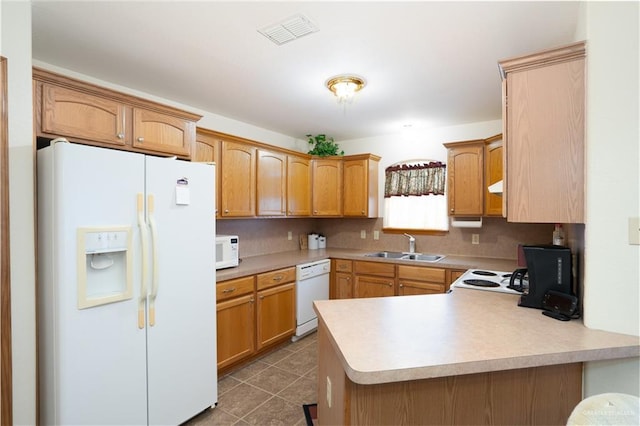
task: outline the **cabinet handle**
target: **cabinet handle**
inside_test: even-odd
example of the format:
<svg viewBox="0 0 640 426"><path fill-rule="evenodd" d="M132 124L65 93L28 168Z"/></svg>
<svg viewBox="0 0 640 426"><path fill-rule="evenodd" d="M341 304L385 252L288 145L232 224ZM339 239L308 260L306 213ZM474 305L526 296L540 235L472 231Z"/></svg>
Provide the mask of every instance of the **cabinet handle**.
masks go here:
<svg viewBox="0 0 640 426"><path fill-rule="evenodd" d="M393 286L393 283L388 283L388 286L391 287Z"/></svg>
<svg viewBox="0 0 640 426"><path fill-rule="evenodd" d="M144 142L144 138L142 137L138 137L137 140L139 142Z"/></svg>
<svg viewBox="0 0 640 426"><path fill-rule="evenodd" d="M281 275L277 275L279 276L275 276L271 279L274 281L281 281L284 277Z"/></svg>
<svg viewBox="0 0 640 426"><path fill-rule="evenodd" d="M360 212L362 213L360 214L365 215L365 211L364 210Z"/></svg>
<svg viewBox="0 0 640 426"><path fill-rule="evenodd" d="M124 139L124 133L118 133L117 136L118 139Z"/></svg>
<svg viewBox="0 0 640 426"><path fill-rule="evenodd" d="M223 292L224 293L230 293L235 291L237 289L235 288L226 288L228 289L224 289Z"/></svg>
<svg viewBox="0 0 640 426"><path fill-rule="evenodd" d="M404 286L401 282L399 285L400 288L403 288Z"/></svg>
<svg viewBox="0 0 640 426"><path fill-rule="evenodd" d="M254 303L255 299L254 301L254 298L251 298L250 301L250 303Z"/></svg>
<svg viewBox="0 0 640 426"><path fill-rule="evenodd" d="M229 211L230 210L226 209L225 208L224 213L229 213Z"/></svg>
<svg viewBox="0 0 640 426"><path fill-rule="evenodd" d="M258 297L262 300L263 298L264 300L264 296L263 296Z"/></svg>
<svg viewBox="0 0 640 426"><path fill-rule="evenodd" d="M454 212L454 208L451 208L450 212L451 210L452 214Z"/></svg>
<svg viewBox="0 0 640 426"><path fill-rule="evenodd" d="M314 210L314 214L317 214L319 212L316 210Z"/></svg>

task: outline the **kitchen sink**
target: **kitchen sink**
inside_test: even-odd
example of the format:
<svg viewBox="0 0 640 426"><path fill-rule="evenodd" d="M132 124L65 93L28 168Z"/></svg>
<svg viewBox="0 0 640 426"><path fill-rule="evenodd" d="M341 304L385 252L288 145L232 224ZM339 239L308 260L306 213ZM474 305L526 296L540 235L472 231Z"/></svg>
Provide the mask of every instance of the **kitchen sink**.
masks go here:
<svg viewBox="0 0 640 426"><path fill-rule="evenodd" d="M397 252L381 251L380 252L368 253L363 256L368 257L373 257L394 259L405 260L409 260L421 262L431 262L429 263L437 262L445 257L444 255L440 255L417 253Z"/></svg>
<svg viewBox="0 0 640 426"><path fill-rule="evenodd" d="M368 253L363 256L370 257L388 258L393 259L399 259L406 255L406 253L402 252L396 252L380 251L382 252Z"/></svg>
<svg viewBox="0 0 640 426"><path fill-rule="evenodd" d="M406 260L412 260L426 262L436 262L444 258L446 256L440 255L413 253L414 254L407 254L399 259Z"/></svg>

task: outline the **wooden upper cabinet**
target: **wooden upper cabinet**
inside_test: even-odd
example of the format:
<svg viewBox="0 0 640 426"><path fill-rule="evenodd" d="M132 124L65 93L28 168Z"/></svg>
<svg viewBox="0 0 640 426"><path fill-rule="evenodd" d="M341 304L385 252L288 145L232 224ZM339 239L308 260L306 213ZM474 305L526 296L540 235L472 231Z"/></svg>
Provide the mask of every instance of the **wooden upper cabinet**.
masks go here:
<svg viewBox="0 0 640 426"><path fill-rule="evenodd" d="M287 169L287 157L285 154L262 149L257 149L257 156L256 193L257 195L257 215L262 216L284 216L286 212Z"/></svg>
<svg viewBox="0 0 640 426"><path fill-rule="evenodd" d="M221 145L221 160L220 213L221 217L244 217L255 216L256 182L256 148L252 145L226 140L222 140Z"/></svg>
<svg viewBox="0 0 640 426"><path fill-rule="evenodd" d="M505 124L506 186L506 217L509 222L560 223L584 223L585 150L584 146L585 124L585 41L526 56L506 60L499 63L503 79L503 120Z"/></svg>
<svg viewBox="0 0 640 426"><path fill-rule="evenodd" d="M502 216L502 196L489 192L487 187L503 180L503 148L502 135L500 134L485 140L484 151L484 216Z"/></svg>
<svg viewBox="0 0 640 426"><path fill-rule="evenodd" d="M69 89L48 84L43 84L41 88L41 102L40 127L42 132L63 137L78 138L120 146L125 146L131 135L131 129L126 127L126 107L122 103L101 97L86 94Z"/></svg>
<svg viewBox="0 0 640 426"><path fill-rule="evenodd" d="M449 143L444 144L448 149L447 177L448 181L448 204L450 216L482 216L484 209L483 203L484 183L483 155L484 149L484 140L472 140L472 141Z"/></svg>
<svg viewBox="0 0 640 426"><path fill-rule="evenodd" d="M216 163L216 175L215 179L216 183L215 195L216 203L216 217L220 216L219 208L220 202L220 176L220 162L219 164L220 154L219 150L221 142L217 136L206 130L197 128L196 133L196 141L194 147L194 151L191 160L197 162Z"/></svg>
<svg viewBox="0 0 640 426"><path fill-rule="evenodd" d="M196 129L195 124L202 116L134 96L108 89L68 77L37 68L33 68L34 94L34 118L37 136L49 139L64 137L73 142L114 148L123 150L173 156L189 159L195 142Z"/></svg>
<svg viewBox="0 0 640 426"><path fill-rule="evenodd" d="M189 157L191 152L192 146L195 142L195 122L182 119L153 111L140 108L133 108L133 147L142 150L167 153L183 157Z"/></svg>
<svg viewBox="0 0 640 426"><path fill-rule="evenodd" d="M341 158L314 158L312 161L312 179L313 183L312 198L312 212L313 216L342 216L342 173L343 163Z"/></svg>
<svg viewBox="0 0 640 426"><path fill-rule="evenodd" d="M287 216L311 216L311 159L288 154L287 159Z"/></svg>
<svg viewBox="0 0 640 426"><path fill-rule="evenodd" d="M378 216L378 165L380 157L368 154L361 156L351 156L343 160L343 216L366 217L373 218Z"/></svg>

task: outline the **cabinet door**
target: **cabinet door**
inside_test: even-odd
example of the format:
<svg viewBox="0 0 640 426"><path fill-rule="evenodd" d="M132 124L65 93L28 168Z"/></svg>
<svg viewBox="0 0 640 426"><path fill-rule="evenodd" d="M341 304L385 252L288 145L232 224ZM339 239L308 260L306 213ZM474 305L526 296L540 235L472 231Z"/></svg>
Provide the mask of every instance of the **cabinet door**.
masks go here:
<svg viewBox="0 0 640 426"><path fill-rule="evenodd" d="M409 295L439 294L446 292L444 284L439 284L424 282L417 281L401 280L398 285L399 289L398 293L400 296Z"/></svg>
<svg viewBox="0 0 640 426"><path fill-rule="evenodd" d="M368 217L368 173L367 160L349 160L343 162L343 185L344 189L343 208L343 216Z"/></svg>
<svg viewBox="0 0 640 426"><path fill-rule="evenodd" d="M507 74L507 142L507 219L511 222L563 223L584 223L584 162L585 58L580 58Z"/></svg>
<svg viewBox="0 0 640 426"><path fill-rule="evenodd" d="M287 157L287 216L311 216L311 159L289 155Z"/></svg>
<svg viewBox="0 0 640 426"><path fill-rule="evenodd" d="M448 193L449 215L454 216L481 216L483 213L483 196L484 190L483 179L483 141L471 144L467 144L457 147L449 148L447 169L448 175Z"/></svg>
<svg viewBox="0 0 640 426"><path fill-rule="evenodd" d="M130 141L131 130L126 128L125 115L128 109L121 103L111 100L47 84L42 84L41 132L49 134L103 143L111 145L124 146Z"/></svg>
<svg viewBox="0 0 640 426"><path fill-rule="evenodd" d="M395 296L394 279L390 278L386 278L366 276L355 276L354 289L354 298L381 297Z"/></svg>
<svg viewBox="0 0 640 426"><path fill-rule="evenodd" d="M296 325L295 318L295 283L291 283L259 291L258 294L257 317L257 349L260 349L294 334Z"/></svg>
<svg viewBox="0 0 640 426"><path fill-rule="evenodd" d="M348 299L353 297L353 279L351 273L337 272L335 274L335 290L332 299Z"/></svg>
<svg viewBox="0 0 640 426"><path fill-rule="evenodd" d="M195 144L195 123L191 121L172 116L154 111L138 108L133 108L133 147L137 149L178 156L185 158L190 158L192 146Z"/></svg>
<svg viewBox="0 0 640 426"><path fill-rule="evenodd" d="M484 214L487 216L502 216L502 196L491 193L487 190L489 186L499 181L503 180L503 149L502 138L488 142L484 147L485 184L484 187Z"/></svg>
<svg viewBox="0 0 640 426"><path fill-rule="evenodd" d="M255 335L254 296L252 294L217 303L217 365L219 369L232 364L251 355L255 352Z"/></svg>
<svg viewBox="0 0 640 426"><path fill-rule="evenodd" d="M250 145L223 140L221 147L221 200L220 215L223 217L250 217L255 215L256 173L256 148Z"/></svg>
<svg viewBox="0 0 640 426"><path fill-rule="evenodd" d="M257 196L257 215L262 216L284 216L286 212L286 198L287 168L286 155L261 149L257 149L257 156L256 192Z"/></svg>
<svg viewBox="0 0 640 426"><path fill-rule="evenodd" d="M341 159L312 159L313 178L312 205L314 216L342 216L342 168L343 164Z"/></svg>

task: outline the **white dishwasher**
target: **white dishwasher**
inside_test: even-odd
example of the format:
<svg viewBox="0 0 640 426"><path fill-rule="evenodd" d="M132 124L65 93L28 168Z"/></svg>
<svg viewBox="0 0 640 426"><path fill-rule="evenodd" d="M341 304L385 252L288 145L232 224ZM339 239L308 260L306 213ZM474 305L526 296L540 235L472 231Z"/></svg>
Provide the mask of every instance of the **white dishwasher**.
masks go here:
<svg viewBox="0 0 640 426"><path fill-rule="evenodd" d="M292 337L292 341L296 341L317 328L318 324L317 316L313 308L313 301L318 300L329 300L330 264L330 260L327 259L308 263L297 265L296 270L296 311L297 325L295 335Z"/></svg>

